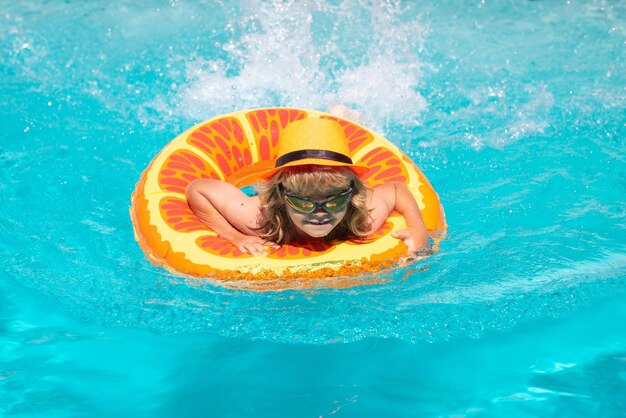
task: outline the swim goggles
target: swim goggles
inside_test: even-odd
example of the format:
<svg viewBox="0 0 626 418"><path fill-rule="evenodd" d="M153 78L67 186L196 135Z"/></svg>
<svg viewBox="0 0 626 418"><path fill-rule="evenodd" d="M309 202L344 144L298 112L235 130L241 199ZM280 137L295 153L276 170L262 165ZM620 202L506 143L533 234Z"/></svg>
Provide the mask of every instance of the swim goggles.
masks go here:
<svg viewBox="0 0 626 418"><path fill-rule="evenodd" d="M280 184L279 188L284 197L285 201L295 210L301 213L309 214L321 208L330 213L336 213L343 209L350 201L354 189L351 187L337 195L331 196L321 201L318 201L307 197L303 197L287 192L284 188L282 184Z"/></svg>

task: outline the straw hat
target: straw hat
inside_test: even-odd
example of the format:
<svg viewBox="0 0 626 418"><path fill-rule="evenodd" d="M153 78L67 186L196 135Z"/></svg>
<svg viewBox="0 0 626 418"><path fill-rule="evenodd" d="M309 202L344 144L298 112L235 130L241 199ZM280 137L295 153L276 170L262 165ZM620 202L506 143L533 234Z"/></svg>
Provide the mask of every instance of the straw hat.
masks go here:
<svg viewBox="0 0 626 418"><path fill-rule="evenodd" d="M288 167L307 165L336 166L350 167L359 177L369 171L368 167L353 164L347 141L342 127L336 121L328 119L310 118L296 121L286 126L278 142L277 159L274 167L261 176L267 180L283 168Z"/></svg>

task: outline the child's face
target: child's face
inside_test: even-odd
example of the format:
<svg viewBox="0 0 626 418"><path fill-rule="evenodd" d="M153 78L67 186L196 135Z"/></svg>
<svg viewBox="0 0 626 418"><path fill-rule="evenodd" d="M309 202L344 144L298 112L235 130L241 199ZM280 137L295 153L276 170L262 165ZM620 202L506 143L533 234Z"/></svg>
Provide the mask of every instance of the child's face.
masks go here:
<svg viewBox="0 0 626 418"><path fill-rule="evenodd" d="M298 235L303 237L322 238L329 234L341 221L344 217L347 211L347 205L335 212L330 212L321 207L317 207L312 213L303 213L295 209L286 202L286 205L289 216L296 228ZM305 194L298 194L297 196L314 200L320 203L328 199L343 194L347 189L332 188L324 191L317 191ZM343 200L343 197L338 197L338 200ZM349 194L344 195L349 199Z"/></svg>

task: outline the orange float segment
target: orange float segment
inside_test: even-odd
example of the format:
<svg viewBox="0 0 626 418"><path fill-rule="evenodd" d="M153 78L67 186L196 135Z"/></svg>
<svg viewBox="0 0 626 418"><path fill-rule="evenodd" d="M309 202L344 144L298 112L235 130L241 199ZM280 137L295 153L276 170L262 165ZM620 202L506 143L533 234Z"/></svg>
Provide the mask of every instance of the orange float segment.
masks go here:
<svg viewBox="0 0 626 418"><path fill-rule="evenodd" d="M158 183L161 190L167 192L172 192L184 194L187 186L191 181L204 178L219 179L218 171L212 167L208 165L202 157L190 150L176 150L169 155L159 171L158 176Z"/></svg>
<svg viewBox="0 0 626 418"><path fill-rule="evenodd" d="M393 152L387 148L383 147L376 147L370 151L365 155L357 160L357 164L368 166L370 169L362 178L368 186L373 187L391 182L395 182L408 183L409 177L407 169L402 163L399 157Z"/></svg>
<svg viewBox="0 0 626 418"><path fill-rule="evenodd" d="M279 137L286 126L290 123L307 117L307 112L303 110L282 108L274 108L270 109L261 109L249 111L245 113L245 117L250 124L253 134L253 139L258 149L259 161L267 161L272 163L272 168L276 157L276 152Z"/></svg>
<svg viewBox="0 0 626 418"><path fill-rule="evenodd" d="M240 187L261 182L260 174L274 165L277 142L281 132L289 123L307 117L320 117L336 120L343 128L356 163L372 167L363 180L371 187L391 181L399 181L408 185L419 204L427 227L431 231L445 227L445 219L437 196L426 178L410 159L389 141L354 123L319 112L287 108L271 108L237 112L209 120L190 129L177 137L159 153L144 172L132 197L131 215L137 241L150 260L173 271L197 277L211 277L219 281L237 280L243 288L273 288L300 287L313 282L318 286L330 276L353 275L363 271L373 271L391 265L404 255L406 248L402 242L390 235L391 231L407 227L404 218L397 214L392 214L385 226L365 240L355 243L285 245L267 257L254 257L240 252L236 247L207 228L188 207L183 194L188 183L199 178L221 178ZM333 279L331 287L345 287ZM259 286L258 280L267 284Z"/></svg>
<svg viewBox="0 0 626 418"><path fill-rule="evenodd" d="M334 246L332 243L307 242L303 243L282 245L278 250L271 253L268 257L276 259L300 259L310 257L314 257L328 253L333 250Z"/></svg>
<svg viewBox="0 0 626 418"><path fill-rule="evenodd" d="M188 232L201 231L207 230L205 224L193 213L184 197L170 196L166 196L161 199L159 204L160 210L160 216L170 228L182 233Z"/></svg>
<svg viewBox="0 0 626 418"><path fill-rule="evenodd" d="M208 253L220 256L221 257L238 258L242 257L247 258L253 257L251 255L240 251L240 250L229 241L221 237L213 235L206 235L199 237L196 241L197 245Z"/></svg>
<svg viewBox="0 0 626 418"><path fill-rule="evenodd" d="M225 178L244 167L252 164L252 156L249 143L244 133L240 120L234 117L223 117L206 123L193 131L186 140L188 144L202 151L206 157L215 163Z"/></svg>

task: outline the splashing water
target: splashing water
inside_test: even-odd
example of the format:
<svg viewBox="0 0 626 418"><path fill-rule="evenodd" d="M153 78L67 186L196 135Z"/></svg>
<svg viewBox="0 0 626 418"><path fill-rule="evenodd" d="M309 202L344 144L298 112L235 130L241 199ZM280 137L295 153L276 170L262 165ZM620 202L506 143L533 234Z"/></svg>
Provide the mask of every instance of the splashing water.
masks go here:
<svg viewBox="0 0 626 418"><path fill-rule="evenodd" d="M302 3L293 1L269 3L254 1L246 3L242 12L227 24L228 39L219 44L226 55L220 59L206 59L197 57L187 64L185 78L190 82L178 92L178 106L185 109L186 117L203 118L206 114L231 110L235 102L238 107L253 108L268 104L325 109L335 104L344 103L362 112L375 121L414 122L426 107L426 102L417 90L421 76L421 63L412 56L407 56L407 52L418 50L427 32L415 21L401 21L403 10L400 4L388 4L381 8L345 2L333 7L323 2Z"/></svg>

